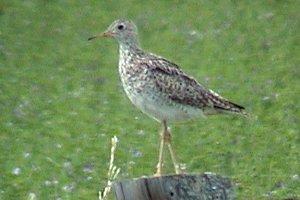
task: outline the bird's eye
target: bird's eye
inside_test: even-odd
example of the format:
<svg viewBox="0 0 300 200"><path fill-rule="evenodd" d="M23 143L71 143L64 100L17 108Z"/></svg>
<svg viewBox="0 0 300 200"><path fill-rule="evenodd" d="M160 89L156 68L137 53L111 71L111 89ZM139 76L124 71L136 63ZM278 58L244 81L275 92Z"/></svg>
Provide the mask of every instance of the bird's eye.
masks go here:
<svg viewBox="0 0 300 200"><path fill-rule="evenodd" d="M124 25L122 24L121 24L117 26L118 30L123 30L124 29Z"/></svg>

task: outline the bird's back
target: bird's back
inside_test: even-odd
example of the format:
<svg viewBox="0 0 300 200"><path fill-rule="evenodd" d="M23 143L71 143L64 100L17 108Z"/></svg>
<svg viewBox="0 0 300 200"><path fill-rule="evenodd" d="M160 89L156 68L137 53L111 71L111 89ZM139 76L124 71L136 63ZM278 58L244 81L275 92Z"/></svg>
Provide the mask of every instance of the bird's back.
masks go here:
<svg viewBox="0 0 300 200"><path fill-rule="evenodd" d="M186 74L174 63L164 58L138 50L139 54L131 53L138 56L127 59L127 64L123 63L120 70L122 82L126 93L134 104L144 112L159 120L179 120L187 118L192 118L201 115L223 113L232 113L243 114L243 107L229 101L219 95L211 90L207 89L194 79Z"/></svg>

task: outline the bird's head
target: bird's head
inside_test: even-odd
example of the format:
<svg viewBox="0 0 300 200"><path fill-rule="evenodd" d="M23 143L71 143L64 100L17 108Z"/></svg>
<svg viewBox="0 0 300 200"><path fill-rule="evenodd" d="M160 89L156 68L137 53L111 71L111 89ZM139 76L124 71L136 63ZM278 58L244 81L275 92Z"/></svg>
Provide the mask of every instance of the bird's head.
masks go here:
<svg viewBox="0 0 300 200"><path fill-rule="evenodd" d="M103 33L96 35L93 36L87 39L90 40L101 37L112 37L116 38L119 42L130 40L136 40L137 36L137 28L134 23L128 20L115 20Z"/></svg>

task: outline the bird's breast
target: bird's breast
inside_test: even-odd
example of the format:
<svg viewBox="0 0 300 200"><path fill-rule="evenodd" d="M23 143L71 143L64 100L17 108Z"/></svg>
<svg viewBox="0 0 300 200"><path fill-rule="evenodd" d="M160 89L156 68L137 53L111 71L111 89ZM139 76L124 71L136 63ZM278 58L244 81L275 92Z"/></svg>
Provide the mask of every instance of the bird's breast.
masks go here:
<svg viewBox="0 0 300 200"><path fill-rule="evenodd" d="M178 121L196 117L198 116L202 116L203 114L202 110L193 108L189 106L180 105L170 99L168 95L162 92L158 91L153 82L149 78L146 72L140 72L137 74L133 73L126 68L120 66L120 74L123 87L126 94L132 103L140 110L151 117L158 121L164 121L162 120L171 121Z"/></svg>

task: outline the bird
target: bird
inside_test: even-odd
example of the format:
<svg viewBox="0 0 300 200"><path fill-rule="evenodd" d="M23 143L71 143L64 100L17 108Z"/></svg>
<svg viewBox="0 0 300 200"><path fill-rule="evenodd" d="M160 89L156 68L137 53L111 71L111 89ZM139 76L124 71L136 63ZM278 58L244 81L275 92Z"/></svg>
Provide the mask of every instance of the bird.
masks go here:
<svg viewBox="0 0 300 200"><path fill-rule="evenodd" d="M140 45L138 38L138 30L135 24L131 20L123 19L119 19L112 22L104 32L89 37L88 40L105 37L110 37L116 39L119 45L119 58L118 69L123 88L130 101L141 111L162 124L161 140L159 150L158 163L156 167L156 176L161 176L163 172L164 152L168 147L176 175L177 174L183 173L178 163L172 144L171 137L171 133L168 127L168 123L216 114L232 114L247 115L244 107L230 101L221 96L212 90L205 87L194 78L185 73L177 64L165 58L143 50Z"/></svg>

